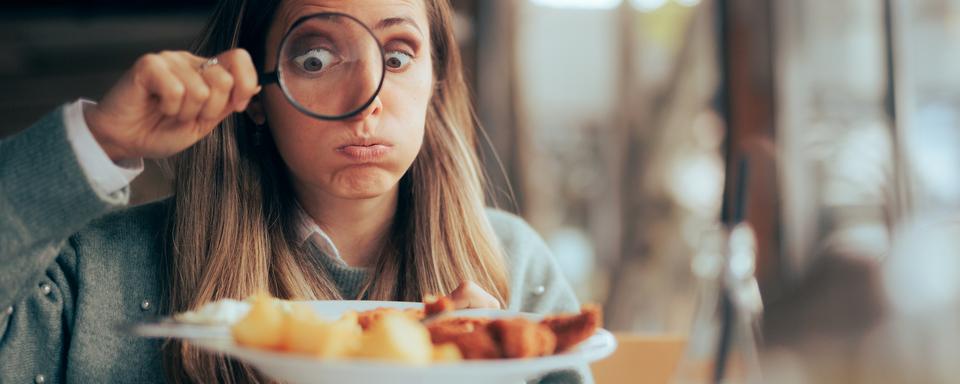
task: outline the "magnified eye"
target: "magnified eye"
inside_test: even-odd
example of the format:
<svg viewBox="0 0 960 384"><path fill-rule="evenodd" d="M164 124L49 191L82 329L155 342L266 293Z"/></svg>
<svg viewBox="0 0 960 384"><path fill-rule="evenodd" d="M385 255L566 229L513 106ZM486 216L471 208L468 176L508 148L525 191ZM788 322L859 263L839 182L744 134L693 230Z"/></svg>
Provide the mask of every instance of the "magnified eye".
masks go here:
<svg viewBox="0 0 960 384"><path fill-rule="evenodd" d="M339 61L335 55L329 50L322 48L316 48L294 58L293 60L297 68L307 73L318 73L335 64Z"/></svg>
<svg viewBox="0 0 960 384"><path fill-rule="evenodd" d="M398 51L390 51L385 54L385 63L386 67L392 70L401 70L410 64L412 60L412 56L406 52Z"/></svg>

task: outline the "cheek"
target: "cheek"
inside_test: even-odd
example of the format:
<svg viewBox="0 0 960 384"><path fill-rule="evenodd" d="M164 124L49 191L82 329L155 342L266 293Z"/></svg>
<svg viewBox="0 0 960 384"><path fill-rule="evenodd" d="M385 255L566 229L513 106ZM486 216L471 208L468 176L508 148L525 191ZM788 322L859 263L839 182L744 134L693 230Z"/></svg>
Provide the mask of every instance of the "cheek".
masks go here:
<svg viewBox="0 0 960 384"><path fill-rule="evenodd" d="M380 96L384 110L384 127L396 132L391 132L397 140L402 142L413 157L419 150L422 143L428 106L431 100L433 87L432 76L429 66L425 70L421 69L401 74L392 76L389 73Z"/></svg>
<svg viewBox="0 0 960 384"><path fill-rule="evenodd" d="M271 133L280 155L291 170L297 176L304 176L329 161L323 157L327 154L323 150L324 139L322 132L322 127L318 127L318 122L312 118L301 113L292 106L283 96L278 89L275 93L271 92L264 104L267 115Z"/></svg>
<svg viewBox="0 0 960 384"><path fill-rule="evenodd" d="M392 104L394 112L385 112L382 123L386 136L391 137L397 148L397 171L404 173L412 163L421 149L424 138L425 128L426 101L421 101L412 97L398 97L394 99L388 97L383 100L385 111L389 111Z"/></svg>

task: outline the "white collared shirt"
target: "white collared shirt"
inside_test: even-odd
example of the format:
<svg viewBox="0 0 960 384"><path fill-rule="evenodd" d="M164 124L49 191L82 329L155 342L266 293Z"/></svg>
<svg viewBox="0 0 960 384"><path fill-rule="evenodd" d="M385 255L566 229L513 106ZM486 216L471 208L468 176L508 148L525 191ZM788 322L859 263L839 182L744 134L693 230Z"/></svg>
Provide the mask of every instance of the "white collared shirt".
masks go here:
<svg viewBox="0 0 960 384"><path fill-rule="evenodd" d="M83 109L85 105L94 105L94 102L82 98L77 101L69 104L64 108L64 124L68 139L77 157L84 174L98 193L109 196L118 193L128 186L133 180L143 172L144 167L142 158L134 159L125 159L114 163L94 138L85 120Z"/></svg>
<svg viewBox="0 0 960 384"><path fill-rule="evenodd" d="M333 259L339 264L343 266L349 266L342 258L337 247L329 236L302 208L298 203L295 210L300 224L298 231L299 237L301 240L301 245L308 240L313 241L324 254Z"/></svg>

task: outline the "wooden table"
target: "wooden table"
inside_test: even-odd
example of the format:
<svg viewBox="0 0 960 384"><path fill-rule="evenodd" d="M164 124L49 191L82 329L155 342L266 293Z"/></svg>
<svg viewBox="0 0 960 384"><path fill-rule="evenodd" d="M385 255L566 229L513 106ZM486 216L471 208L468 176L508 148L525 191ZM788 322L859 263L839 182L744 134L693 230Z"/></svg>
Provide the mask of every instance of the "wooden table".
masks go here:
<svg viewBox="0 0 960 384"><path fill-rule="evenodd" d="M677 366L683 354L687 339L687 335L663 334L644 334L620 333L615 335L619 345L613 355L592 365L592 371L597 384L647 384L669 383Z"/></svg>

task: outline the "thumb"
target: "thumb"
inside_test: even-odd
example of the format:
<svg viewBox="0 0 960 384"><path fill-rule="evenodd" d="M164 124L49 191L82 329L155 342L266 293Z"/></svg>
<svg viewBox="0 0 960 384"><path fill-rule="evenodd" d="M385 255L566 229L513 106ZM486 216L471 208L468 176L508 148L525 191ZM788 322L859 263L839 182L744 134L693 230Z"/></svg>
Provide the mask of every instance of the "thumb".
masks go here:
<svg viewBox="0 0 960 384"><path fill-rule="evenodd" d="M483 308L496 309L500 309L500 304L494 297L484 290L478 285L471 281L464 281L453 291L448 295L456 309Z"/></svg>

